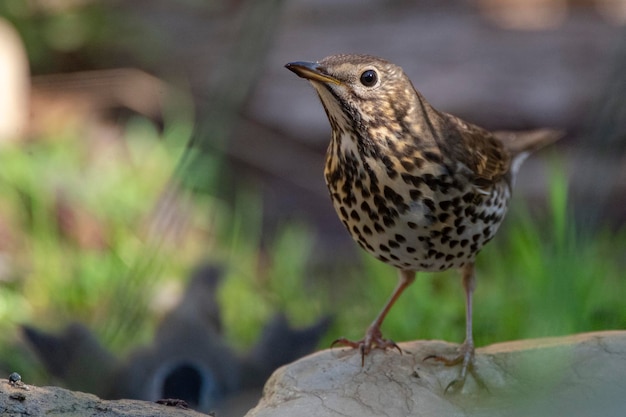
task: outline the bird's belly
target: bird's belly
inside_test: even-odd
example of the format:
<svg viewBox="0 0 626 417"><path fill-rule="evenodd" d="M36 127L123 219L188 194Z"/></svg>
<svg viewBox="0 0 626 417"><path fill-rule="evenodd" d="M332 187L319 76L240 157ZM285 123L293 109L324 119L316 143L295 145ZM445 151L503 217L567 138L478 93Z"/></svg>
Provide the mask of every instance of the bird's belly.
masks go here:
<svg viewBox="0 0 626 417"><path fill-rule="evenodd" d="M372 197L360 199L354 195L352 199L338 198L339 193L331 193L333 204L342 222L357 243L368 252L379 259L399 269L422 271L438 271L460 267L473 260L482 247L494 236L504 216L510 195L508 185L501 183L488 192L476 190L447 190L446 194L436 191L418 199L404 199L402 205L395 205L387 199Z"/></svg>

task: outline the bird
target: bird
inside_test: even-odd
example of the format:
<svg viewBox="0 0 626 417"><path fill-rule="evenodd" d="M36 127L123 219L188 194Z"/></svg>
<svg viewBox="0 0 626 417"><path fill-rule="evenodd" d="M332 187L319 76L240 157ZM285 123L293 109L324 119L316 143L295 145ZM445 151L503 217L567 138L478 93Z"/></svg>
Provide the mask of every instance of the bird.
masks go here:
<svg viewBox="0 0 626 417"><path fill-rule="evenodd" d="M381 58L358 54L330 55L318 62L296 61L284 66L312 84L324 108L331 127L331 138L325 159L324 176L335 211L354 240L367 252L398 270L398 282L386 304L367 329L363 338L355 342L342 337L333 343L361 350L361 364L372 349L400 349L396 343L383 337L380 326L399 296L414 282L417 272L460 269L465 295L466 330L465 339L454 358L432 355L428 357L450 366L461 364L460 375L445 388L463 387L468 372L473 370L475 350L472 328L472 297L475 287L475 259L482 247L494 237L505 215L518 169L529 154L559 139L563 134L560 130L546 128L517 132L512 131L492 132L432 107L414 86L401 67Z"/></svg>

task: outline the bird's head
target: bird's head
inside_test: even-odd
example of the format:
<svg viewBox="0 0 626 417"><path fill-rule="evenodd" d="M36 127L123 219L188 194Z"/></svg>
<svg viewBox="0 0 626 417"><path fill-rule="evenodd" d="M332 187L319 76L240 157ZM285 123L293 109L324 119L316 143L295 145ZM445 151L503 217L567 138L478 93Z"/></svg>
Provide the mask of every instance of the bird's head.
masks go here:
<svg viewBox="0 0 626 417"><path fill-rule="evenodd" d="M400 67L377 57L366 55L334 55L325 58L318 62L294 62L286 64L286 68L311 82L318 94L334 129L355 128L354 122L361 126L366 125L371 127L385 123L389 129L396 123L401 123L415 104L417 96L413 85Z"/></svg>

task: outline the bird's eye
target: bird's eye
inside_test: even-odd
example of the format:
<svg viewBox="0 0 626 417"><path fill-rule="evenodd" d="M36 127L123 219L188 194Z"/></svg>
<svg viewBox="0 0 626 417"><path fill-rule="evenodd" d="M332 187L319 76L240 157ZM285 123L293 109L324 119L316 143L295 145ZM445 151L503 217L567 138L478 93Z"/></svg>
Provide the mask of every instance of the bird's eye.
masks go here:
<svg viewBox="0 0 626 417"><path fill-rule="evenodd" d="M371 87L375 85L377 83L378 77L378 76L375 70L370 69L363 72L360 77L360 81L363 85L367 87Z"/></svg>

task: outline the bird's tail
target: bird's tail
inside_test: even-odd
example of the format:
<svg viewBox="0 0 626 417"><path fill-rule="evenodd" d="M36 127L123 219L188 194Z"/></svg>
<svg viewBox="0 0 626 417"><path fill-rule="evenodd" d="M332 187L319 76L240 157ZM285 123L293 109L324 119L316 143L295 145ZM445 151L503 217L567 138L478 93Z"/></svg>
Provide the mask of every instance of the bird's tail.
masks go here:
<svg viewBox="0 0 626 417"><path fill-rule="evenodd" d="M552 129L539 129L535 130L518 132L510 131L500 131L493 134L504 144L506 148L514 158L519 154L524 153L532 153L560 139L564 136L564 131Z"/></svg>
<svg viewBox="0 0 626 417"><path fill-rule="evenodd" d="M549 129L539 129L535 130L518 132L512 131L504 131L494 132L494 135L502 142L513 158L511 170L515 176L523 161L532 153L562 138L565 134L563 130Z"/></svg>

